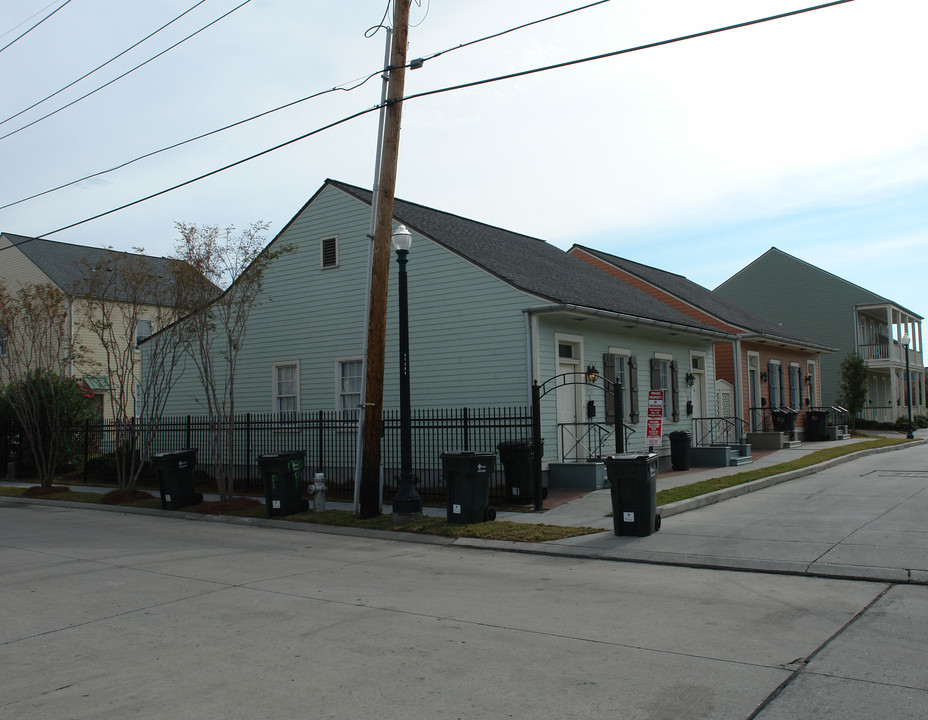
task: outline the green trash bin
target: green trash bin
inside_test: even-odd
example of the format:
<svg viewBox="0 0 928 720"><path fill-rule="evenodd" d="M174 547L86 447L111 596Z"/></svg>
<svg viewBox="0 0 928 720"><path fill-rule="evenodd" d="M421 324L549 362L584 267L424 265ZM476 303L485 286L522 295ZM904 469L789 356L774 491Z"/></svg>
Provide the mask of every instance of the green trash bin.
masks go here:
<svg viewBox="0 0 928 720"><path fill-rule="evenodd" d="M531 440L502 441L497 447L503 468L506 487L506 499L509 504L529 504L534 502L533 462L534 458L533 444ZM547 498L547 487L542 487L542 499Z"/></svg>
<svg viewBox="0 0 928 720"><path fill-rule="evenodd" d="M197 464L196 456L196 447L151 455L151 464L158 483L163 510L177 510L185 507L202 503L203 495L195 491L195 483L193 474Z"/></svg>
<svg viewBox="0 0 928 720"><path fill-rule="evenodd" d="M830 410L808 410L806 413L806 438L810 441L823 441L828 439L827 428L827 423Z"/></svg>
<svg viewBox="0 0 928 720"><path fill-rule="evenodd" d="M656 507L656 485L658 461L658 455L653 453L642 454L622 453L605 458L606 469L611 488L614 531L617 536L630 535L647 536L660 529L661 519Z"/></svg>
<svg viewBox="0 0 928 720"><path fill-rule="evenodd" d="M291 451L281 453L260 455L258 461L260 470L264 483L267 518L291 515L308 510L309 506L308 499L303 499L303 488L302 475L305 464L305 451Z"/></svg>
<svg viewBox="0 0 928 720"><path fill-rule="evenodd" d="M685 471L690 469L691 465L691 435L688 431L678 430L669 433L671 452L672 469L678 471Z"/></svg>
<svg viewBox="0 0 928 720"><path fill-rule="evenodd" d="M447 491L447 522L453 524L466 524L495 520L496 510L489 506L489 485L495 469L496 453L466 452L441 454L442 475Z"/></svg>

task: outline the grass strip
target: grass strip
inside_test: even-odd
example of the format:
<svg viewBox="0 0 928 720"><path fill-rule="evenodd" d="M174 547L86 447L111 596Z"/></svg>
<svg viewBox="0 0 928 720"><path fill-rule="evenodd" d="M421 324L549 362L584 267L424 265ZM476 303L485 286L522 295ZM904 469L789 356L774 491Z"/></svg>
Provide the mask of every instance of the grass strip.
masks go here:
<svg viewBox="0 0 928 720"><path fill-rule="evenodd" d="M771 476L807 467L863 450L892 446L908 442L907 439L879 438L868 441L819 450L801 458L780 464L749 470L735 474L717 477L690 484L663 490L657 493L657 505L664 505L688 499Z"/></svg>
<svg viewBox="0 0 928 720"><path fill-rule="evenodd" d="M601 529L590 527L576 527L496 521L463 525L449 524L445 518L428 516L410 523L394 524L390 515L361 520L348 510L328 510L324 513L306 512L277 519L296 522L434 535L451 538L475 538L519 542L536 543L602 532ZM92 503L100 503L100 493L70 491L43 496L42 499ZM262 505L222 513L239 517L266 518L266 508ZM126 506L160 509L162 504L159 498L129 502ZM0 496L22 497L26 488L0 486Z"/></svg>
<svg viewBox="0 0 928 720"><path fill-rule="evenodd" d="M387 530L434 535L451 538L474 538L533 543L560 539L594 533L601 533L601 529L589 527L573 527L499 521L468 524L449 524L445 518L427 516L415 521L399 524L394 524L390 515L385 515L375 518L361 520L355 517L352 512L341 510L328 510L322 513L309 512L290 516L286 519L300 522L380 530Z"/></svg>

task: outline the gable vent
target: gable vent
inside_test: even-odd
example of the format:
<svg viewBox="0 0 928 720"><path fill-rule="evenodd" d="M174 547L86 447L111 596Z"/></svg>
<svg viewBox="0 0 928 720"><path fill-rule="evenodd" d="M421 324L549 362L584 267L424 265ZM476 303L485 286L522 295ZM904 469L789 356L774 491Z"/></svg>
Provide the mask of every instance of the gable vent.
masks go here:
<svg viewBox="0 0 928 720"><path fill-rule="evenodd" d="M337 237L331 237L327 238L323 238L321 242L322 248L322 268L328 268L337 267L338 263L338 258Z"/></svg>

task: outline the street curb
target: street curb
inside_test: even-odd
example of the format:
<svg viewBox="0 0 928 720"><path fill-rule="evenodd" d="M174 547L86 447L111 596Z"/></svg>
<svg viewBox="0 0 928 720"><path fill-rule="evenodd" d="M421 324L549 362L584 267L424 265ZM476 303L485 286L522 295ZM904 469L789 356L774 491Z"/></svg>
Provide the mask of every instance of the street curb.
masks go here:
<svg viewBox="0 0 928 720"><path fill-rule="evenodd" d="M659 514L664 518L690 511L759 490L813 474L850 461L870 455L894 451L927 444L928 440L919 439L905 443L878 448L865 449L806 467L733 486L706 494L658 507Z"/></svg>
<svg viewBox="0 0 928 720"><path fill-rule="evenodd" d="M455 539L440 536L389 530L356 528L264 518L257 518L207 514L188 512L181 510L174 511L151 508L130 507L87 502L80 502L9 496L0 496L0 505L6 502L24 505L37 505L157 517L171 519L199 521L259 528L270 528L348 536L436 545L452 545Z"/></svg>

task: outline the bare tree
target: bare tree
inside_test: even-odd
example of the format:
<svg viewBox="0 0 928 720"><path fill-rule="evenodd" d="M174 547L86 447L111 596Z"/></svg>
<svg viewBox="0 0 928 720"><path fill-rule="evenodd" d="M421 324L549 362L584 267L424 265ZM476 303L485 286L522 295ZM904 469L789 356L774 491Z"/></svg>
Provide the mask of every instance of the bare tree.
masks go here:
<svg viewBox="0 0 928 720"><path fill-rule="evenodd" d="M34 461L41 485L48 488L53 482L70 421L67 405L81 389L70 379L72 364L79 354L71 332L71 304L67 295L53 284L24 285L12 293L0 280L0 370L5 384L3 395L21 429Z"/></svg>
<svg viewBox="0 0 928 720"><path fill-rule="evenodd" d="M83 328L90 333L102 351L100 362L109 386L108 402L116 448L116 474L119 491L133 491L143 469L143 460L148 457L169 392L176 381L175 370L184 350L173 325L196 298L190 297L191 280L177 260L163 262L144 256L141 248L135 248L136 254L109 251L102 260L86 261L83 279L73 288L80 301ZM147 339L144 366L137 343ZM146 420L136 426L136 417Z"/></svg>
<svg viewBox="0 0 928 720"><path fill-rule="evenodd" d="M182 324L189 356L195 366L204 393L203 402L207 416L210 446L207 455L207 462L213 469L220 498L224 502L233 496L235 473L233 454L233 434L235 411L235 387L238 357L245 341L248 318L262 290L265 270L279 256L291 250L291 246L264 248L268 223L260 221L237 233L234 227L221 229L216 226L175 223L180 236L176 249L178 259L185 261L189 271L224 289L218 298L200 297L201 309L191 314Z"/></svg>

